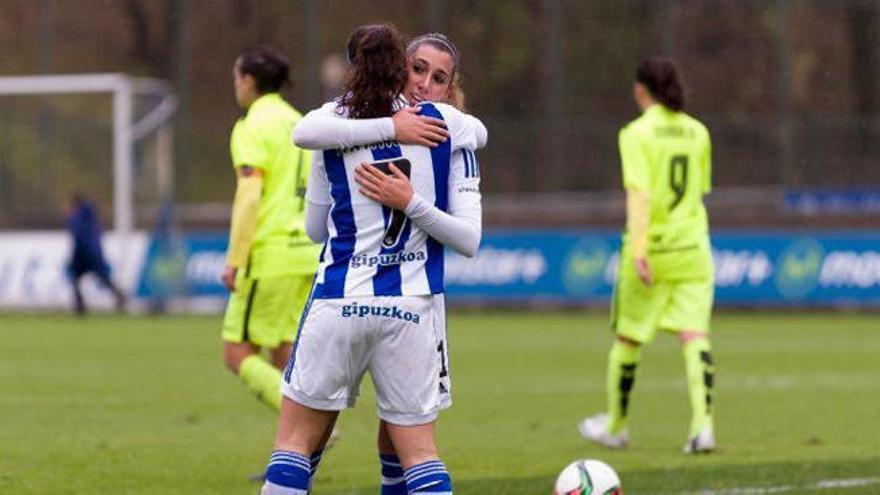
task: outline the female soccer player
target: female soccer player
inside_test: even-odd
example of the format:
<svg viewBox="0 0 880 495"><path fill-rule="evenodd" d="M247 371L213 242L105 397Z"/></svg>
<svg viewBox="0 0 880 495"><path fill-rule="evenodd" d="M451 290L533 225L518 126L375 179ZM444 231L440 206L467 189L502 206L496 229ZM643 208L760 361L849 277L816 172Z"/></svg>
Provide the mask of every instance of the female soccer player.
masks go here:
<svg viewBox="0 0 880 495"><path fill-rule="evenodd" d="M316 150L344 148L394 139L401 144L417 144L434 147L448 138L448 133L442 126L441 120L418 114L420 107L414 106L399 110L394 116L371 119L339 119L334 116L335 103L330 102L323 108L309 112L300 122L294 131L294 140L298 146ZM448 103L460 108L464 99L460 86L459 53L454 44L444 34L430 33L413 38L407 46L407 78L403 93L406 100L412 105L425 101ZM378 443L382 473L382 495L406 495L402 468L391 441L384 421L380 420ZM478 148L485 145L487 136L486 130L480 120L466 114L467 120L473 127L478 139ZM453 151L453 159L460 161L467 159L477 172L476 158L471 150Z"/></svg>
<svg viewBox="0 0 880 495"><path fill-rule="evenodd" d="M445 35L438 33L428 33L415 38L407 45L407 78L403 96L412 106L397 112L393 116L373 119L342 120L335 118L327 110L335 105L333 101L319 109L309 112L298 124L293 133L294 142L302 148L316 150L342 148L394 139L401 144L417 144L427 146L435 146L447 139L448 134L439 120L419 114L420 110L416 105L424 101L449 103L461 109L464 102L464 96L459 84L459 54L457 48ZM487 134L485 126L477 119L467 114L466 119L478 135L478 148L485 146Z"/></svg>
<svg viewBox="0 0 880 495"><path fill-rule="evenodd" d="M478 172L474 162L453 159L455 149L475 149L477 139L465 116L446 104L424 104L420 112L445 121L450 138L433 149L387 141L316 153L307 195L307 228L313 240L327 240L311 297L285 378L281 423L263 494L306 494L314 471L314 453L319 450L340 410L355 404L361 377L369 369L376 391L378 409L402 464L407 493L452 493L451 481L434 445L434 422L439 411L450 405L443 292L443 244L471 257L479 246L481 215ZM386 25L360 27L350 38L348 54L353 66L344 96L329 110L340 117L369 118L389 116L406 104L399 98L406 81L404 49L395 28Z"/></svg>
<svg viewBox="0 0 880 495"><path fill-rule="evenodd" d="M709 133L704 125L684 112L684 90L679 72L672 61L661 58L650 58L637 67L633 96L643 115L620 130L619 142L627 200L627 221L621 256L620 271L612 309L612 325L617 335L609 353L607 373L608 412L587 418L578 424L582 437L612 448L623 448L628 443L627 416L630 397L640 357L641 346L650 342L659 328L676 333L683 349L692 415L689 437L684 449L686 453L709 452L715 448L712 413L714 372L708 336L713 297L714 277L707 216L703 201L711 186L711 150Z"/></svg>
<svg viewBox="0 0 880 495"><path fill-rule="evenodd" d="M223 323L224 359L227 366L265 403L277 411L281 404L281 370L288 360L295 329L308 296L316 269L319 249L305 234L304 193L309 172L310 152L298 148L290 142L289 136L301 115L280 96L279 91L288 80L289 64L281 52L266 46L259 46L240 53L233 67L233 77L236 100L244 113L233 128L230 145L237 183L232 212L229 246L222 281L231 293ZM260 348L270 349L271 363L259 355Z"/></svg>

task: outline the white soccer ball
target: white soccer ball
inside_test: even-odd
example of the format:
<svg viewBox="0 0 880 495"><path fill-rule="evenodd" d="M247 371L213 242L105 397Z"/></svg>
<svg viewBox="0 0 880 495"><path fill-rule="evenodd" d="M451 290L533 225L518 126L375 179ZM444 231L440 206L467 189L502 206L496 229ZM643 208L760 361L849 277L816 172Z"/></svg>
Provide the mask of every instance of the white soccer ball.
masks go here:
<svg viewBox="0 0 880 495"><path fill-rule="evenodd" d="M553 495L624 495L618 475L609 465L597 460L586 459L576 461L568 465L559 475L555 484Z"/></svg>

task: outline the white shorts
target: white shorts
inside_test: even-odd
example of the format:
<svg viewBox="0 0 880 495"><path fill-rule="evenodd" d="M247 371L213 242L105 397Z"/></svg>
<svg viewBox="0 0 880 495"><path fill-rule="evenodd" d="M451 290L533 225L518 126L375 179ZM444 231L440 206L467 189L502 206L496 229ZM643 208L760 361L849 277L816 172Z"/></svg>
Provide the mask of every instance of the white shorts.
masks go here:
<svg viewBox="0 0 880 495"><path fill-rule="evenodd" d="M378 414L381 419L396 425L415 425L428 423L435 420L439 411L451 406L451 383L449 374L446 335L445 297L440 295L369 297L312 300L304 317L282 385L282 394L298 403L317 410L337 411L355 406L363 374L369 370L376 392Z"/></svg>

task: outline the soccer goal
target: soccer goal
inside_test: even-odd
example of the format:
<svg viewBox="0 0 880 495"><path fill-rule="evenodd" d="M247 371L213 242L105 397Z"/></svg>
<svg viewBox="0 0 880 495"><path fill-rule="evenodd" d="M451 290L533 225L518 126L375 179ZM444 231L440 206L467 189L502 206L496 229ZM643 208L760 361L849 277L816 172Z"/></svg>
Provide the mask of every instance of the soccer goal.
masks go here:
<svg viewBox="0 0 880 495"><path fill-rule="evenodd" d="M39 97L37 102L18 112L19 116L37 116L39 130L21 136L14 133L24 127L18 120L13 122L9 112L4 112L0 124L8 131L4 151L15 145L25 148L30 137L36 142L30 148L38 148L45 145L45 128L52 129L48 119L39 118L46 113L47 100L87 98L81 95L110 95L112 155L112 222L114 233L121 239L129 238L135 227L134 184L136 164L146 159L152 162L150 167L155 178L153 186L154 208L171 200L173 185L173 141L172 118L176 109L176 100L170 86L163 80L133 77L121 74L105 73L98 74L19 76L0 77L0 95L5 100L22 100L26 97ZM101 140L95 146L89 139L90 129L88 119L77 116L72 121L67 141L76 141L80 148L103 148ZM0 155L2 162L21 163L36 153L28 149L25 158L19 156L12 159ZM106 102L97 102L92 105L94 113L106 112ZM48 177L54 170L39 163L49 171L42 174ZM105 160L90 157L83 162ZM0 168L8 176L16 173ZM52 184L58 189L68 184ZM66 164L51 164L57 168ZM15 184L13 179L3 182Z"/></svg>

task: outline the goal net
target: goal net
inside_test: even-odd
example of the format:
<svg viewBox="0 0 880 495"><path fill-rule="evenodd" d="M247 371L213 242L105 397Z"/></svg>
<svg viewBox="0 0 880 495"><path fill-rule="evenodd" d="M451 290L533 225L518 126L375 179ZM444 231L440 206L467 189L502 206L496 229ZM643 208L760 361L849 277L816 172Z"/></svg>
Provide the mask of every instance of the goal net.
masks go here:
<svg viewBox="0 0 880 495"><path fill-rule="evenodd" d="M173 134L170 123L177 103L169 86L162 80L129 77L121 74L84 74L0 77L0 180L2 184L0 224L3 228L47 227L55 220L67 194L76 191L93 196L99 206L106 204L112 208L112 228L118 234L129 234L136 226L136 202L153 207L143 211L158 211L159 204L170 197L172 189Z"/></svg>
<svg viewBox="0 0 880 495"><path fill-rule="evenodd" d="M56 273L66 251L57 239L67 240L63 235L66 206L74 194L84 196L96 205L103 227L108 233L106 246L111 263L130 291L138 268L133 251L142 250L146 232L169 227L173 201L173 120L177 100L166 81L116 74L79 74L0 77L0 233L8 238L2 258L4 269L0 282L5 288L0 295L0 306L18 297L28 306L36 300L38 306L51 306L64 280ZM37 277L40 265L54 267Z"/></svg>

